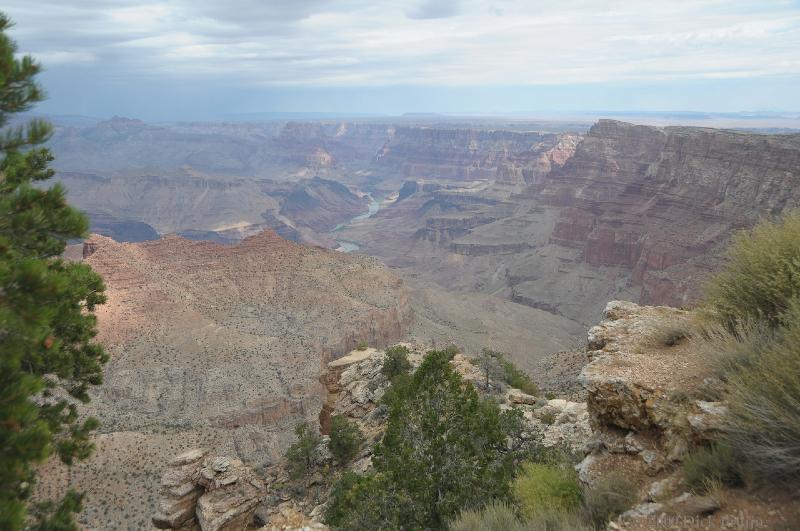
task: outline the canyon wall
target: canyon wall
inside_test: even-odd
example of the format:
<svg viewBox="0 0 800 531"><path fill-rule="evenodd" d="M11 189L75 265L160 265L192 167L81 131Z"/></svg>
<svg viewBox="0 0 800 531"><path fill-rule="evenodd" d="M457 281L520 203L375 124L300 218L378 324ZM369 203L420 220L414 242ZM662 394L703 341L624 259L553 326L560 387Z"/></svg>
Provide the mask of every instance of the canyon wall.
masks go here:
<svg viewBox="0 0 800 531"><path fill-rule="evenodd" d="M760 218L778 215L787 208L800 205L800 136L760 135L729 131L682 127L657 128L632 125L610 120L600 120L590 131L571 158L530 191L541 204L559 208L558 219L551 235L551 242L581 250L581 261L591 266L602 267L621 266L631 271L631 284L641 287L640 300L645 303L679 305L689 301L701 275L714 261L707 255L716 253L735 230L753 226Z"/></svg>
<svg viewBox="0 0 800 531"><path fill-rule="evenodd" d="M123 244L95 235L84 245L85 260L104 278L109 302L98 309L99 339L112 356L105 370L103 385L97 389L86 411L101 419L97 456L74 467L69 475L55 467L41 487L58 492L70 484L88 492L86 526L95 527L113 522L115 528L142 528L123 519L124 513L150 516L161 465L175 452L197 446L208 447L256 466L270 463L280 457L293 438L293 425L303 419L317 419L325 394L317 376L329 361L350 351L360 340L379 347L401 339L412 326L412 314L403 282L385 270L375 259L293 244L267 230L232 247L174 237L137 244ZM101 507L109 507L110 515L100 516ZM113 463L114 475L107 474L108 463Z"/></svg>
<svg viewBox="0 0 800 531"><path fill-rule="evenodd" d="M561 164L572 154L578 135L494 130L459 129L442 129L423 127L397 127L393 134L376 156L377 165L386 171L397 172L411 178L465 180L489 179L513 183L532 182L539 176L548 172L554 164Z"/></svg>
<svg viewBox="0 0 800 531"><path fill-rule="evenodd" d="M374 165L395 167L410 179L400 188L402 200L341 235L391 264L409 269L455 291L488 293L560 315L587 325L597 320L606 301L620 297L650 304L686 305L696 298L708 273L717 267L732 233L754 225L760 219L777 215L800 204L800 135L768 135L701 128L641 126L602 119L580 141L572 134L551 135L490 131L443 131L399 128ZM511 160L520 178L507 178Z"/></svg>

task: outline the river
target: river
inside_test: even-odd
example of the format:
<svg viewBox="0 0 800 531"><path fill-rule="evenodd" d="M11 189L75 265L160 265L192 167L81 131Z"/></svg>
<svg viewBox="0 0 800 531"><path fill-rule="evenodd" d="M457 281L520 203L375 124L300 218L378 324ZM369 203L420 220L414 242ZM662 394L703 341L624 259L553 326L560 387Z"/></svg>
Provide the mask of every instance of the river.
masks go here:
<svg viewBox="0 0 800 531"><path fill-rule="evenodd" d="M376 199L372 195L368 195L370 201L369 203L367 212L356 216L345 222L339 224L330 232L336 232L352 224L370 217L378 212L383 202L383 198ZM336 250L343 252L351 252L359 250L360 247L357 243L345 240L341 240L337 239L336 241L339 246Z"/></svg>

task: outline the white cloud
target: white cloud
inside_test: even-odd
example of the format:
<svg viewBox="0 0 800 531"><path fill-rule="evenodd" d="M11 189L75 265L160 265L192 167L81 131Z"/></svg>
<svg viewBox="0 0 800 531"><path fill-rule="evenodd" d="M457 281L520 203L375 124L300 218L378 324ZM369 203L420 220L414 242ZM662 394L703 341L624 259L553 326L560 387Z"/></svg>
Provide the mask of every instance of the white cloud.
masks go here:
<svg viewBox="0 0 800 531"><path fill-rule="evenodd" d="M192 79L230 77L232 83L267 85L347 86L352 85L464 85L559 84L607 81L791 75L800 74L800 8L795 2L691 0L676 0L668 2L579 0L516 1L512 0L423 0L410 4L402 1L346 0L327 2L320 0L273 1L233 0L226 2L187 0L140 3L129 1L74 0L67 6L54 0L7 0L4 10L19 23L14 33L23 51L32 52L46 65L86 64L127 74Z"/></svg>

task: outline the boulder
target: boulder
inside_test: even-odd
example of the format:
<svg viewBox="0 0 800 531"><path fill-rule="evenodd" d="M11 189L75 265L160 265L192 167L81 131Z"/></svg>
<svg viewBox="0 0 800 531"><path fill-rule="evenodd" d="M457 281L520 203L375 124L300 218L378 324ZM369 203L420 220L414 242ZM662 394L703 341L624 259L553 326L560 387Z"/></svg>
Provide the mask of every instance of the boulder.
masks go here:
<svg viewBox="0 0 800 531"><path fill-rule="evenodd" d="M238 531L246 529L251 524L256 507L265 498L266 488L262 480L248 467L239 460L223 456L207 456L208 450L194 449L173 458L162 477L158 511L152 520L155 527L162 529L199 529L203 531Z"/></svg>
<svg viewBox="0 0 800 531"><path fill-rule="evenodd" d="M517 389L510 389L506 396L507 400L513 404L537 405L537 398L534 396L526 394L522 392Z"/></svg>
<svg viewBox="0 0 800 531"><path fill-rule="evenodd" d="M204 489L195 483L194 477L197 472L200 461L209 451L204 449L193 449L176 457L169 463L169 467L162 476L160 484L160 499L157 505L157 513L152 519L154 526L161 529L172 529L191 528L195 521L195 508L198 498L203 494Z"/></svg>

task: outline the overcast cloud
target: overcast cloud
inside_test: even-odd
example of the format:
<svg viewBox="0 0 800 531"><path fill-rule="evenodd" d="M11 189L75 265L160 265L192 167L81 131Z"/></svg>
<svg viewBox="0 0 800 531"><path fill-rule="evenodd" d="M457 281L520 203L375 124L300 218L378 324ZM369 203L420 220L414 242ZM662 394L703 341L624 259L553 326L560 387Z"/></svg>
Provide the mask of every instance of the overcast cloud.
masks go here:
<svg viewBox="0 0 800 531"><path fill-rule="evenodd" d="M552 94L550 87L612 86L624 92L649 87L690 87L702 84L740 92L738 99L727 95L733 110L764 107L800 108L798 97L780 88L800 79L800 3L796 1L757 1L685 0L653 1L544 0L431 0L382 2L375 0L210 1L202 0L142 1L114 0L5 0L3 9L18 23L13 33L22 51L33 54L46 66L52 111L68 112L72 100L76 111L91 112L91 100L108 100L108 90L117 90L121 114L142 86L142 93L163 91L166 98L189 91L198 94L228 90L230 96L247 94L247 109L232 104L228 110L277 110L275 101L296 94L315 94L311 107L336 107L345 94L394 94L404 99L397 87L463 94L465 90L488 91L490 87L515 87L519 94ZM407 99L389 108L362 109L366 112L418 110L420 101ZM546 109L548 101L531 102L528 108ZM587 108L584 101L572 101L572 109ZM557 98L552 105L564 107L571 103Z"/></svg>

